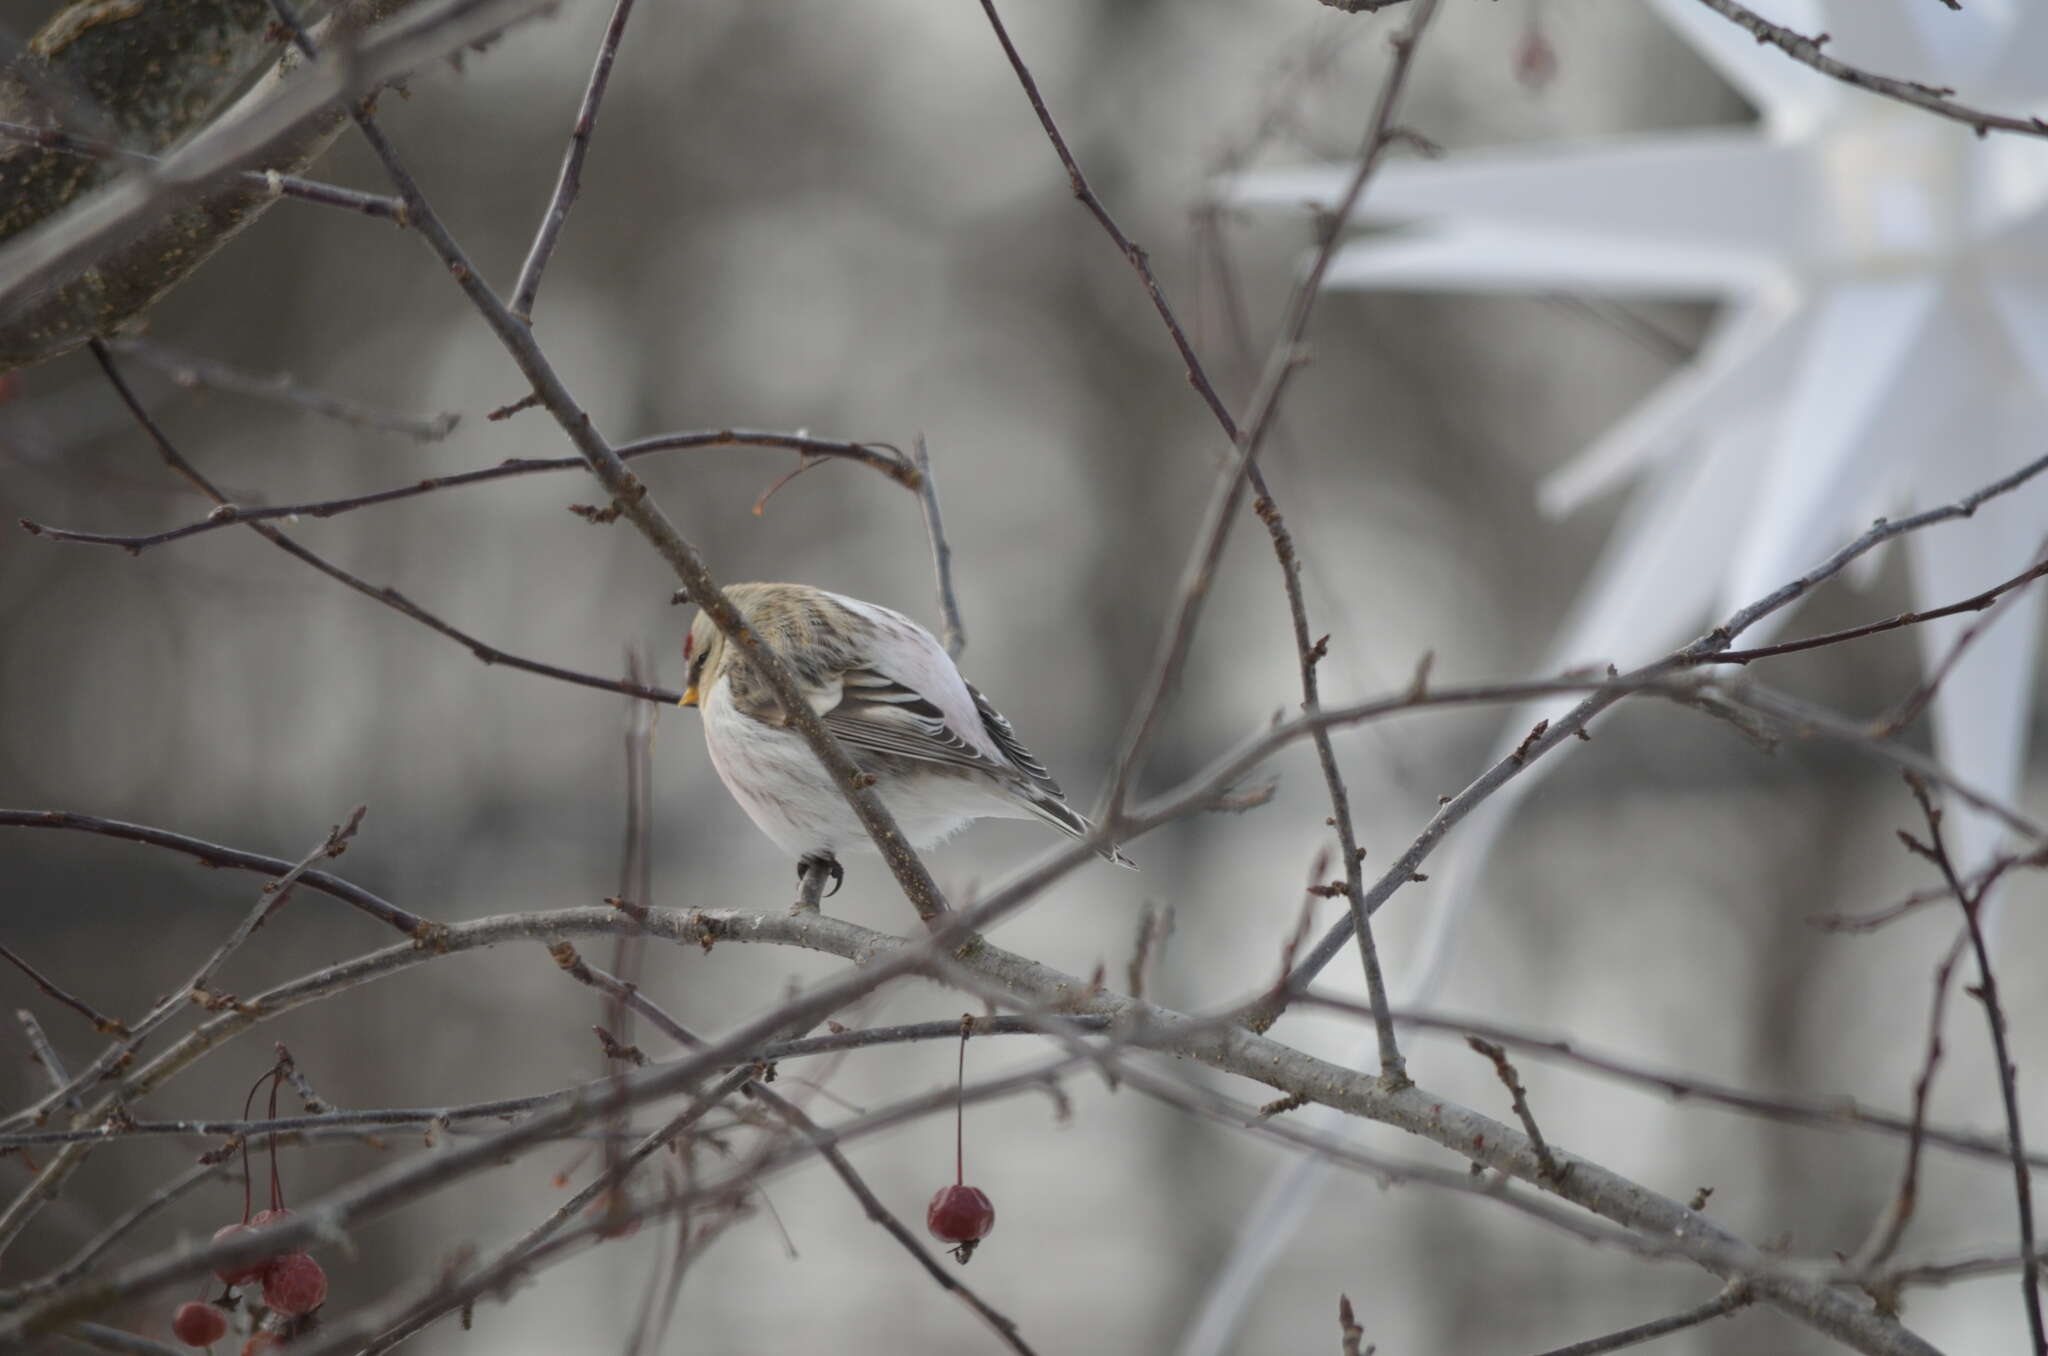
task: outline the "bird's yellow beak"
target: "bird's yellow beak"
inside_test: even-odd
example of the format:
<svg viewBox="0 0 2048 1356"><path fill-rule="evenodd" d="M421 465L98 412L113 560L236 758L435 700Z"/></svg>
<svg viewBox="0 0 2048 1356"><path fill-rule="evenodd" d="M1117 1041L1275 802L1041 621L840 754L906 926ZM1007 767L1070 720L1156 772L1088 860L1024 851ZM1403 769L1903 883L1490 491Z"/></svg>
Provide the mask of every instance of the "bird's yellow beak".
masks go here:
<svg viewBox="0 0 2048 1356"><path fill-rule="evenodd" d="M691 684L686 689L679 702L680 707L694 707L699 705L699 693L696 684Z"/></svg>

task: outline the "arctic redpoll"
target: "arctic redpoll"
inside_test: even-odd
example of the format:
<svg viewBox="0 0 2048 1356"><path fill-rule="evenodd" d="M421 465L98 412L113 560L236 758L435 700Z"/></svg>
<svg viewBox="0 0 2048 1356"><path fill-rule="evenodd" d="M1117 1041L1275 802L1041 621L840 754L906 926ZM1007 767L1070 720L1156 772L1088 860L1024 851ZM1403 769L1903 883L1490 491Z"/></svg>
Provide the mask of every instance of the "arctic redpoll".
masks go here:
<svg viewBox="0 0 2048 1356"><path fill-rule="evenodd" d="M913 847L939 843L974 818L1037 818L1077 838L1091 833L1090 823L1068 806L1047 769L1024 748L1007 720L964 678L938 641L921 626L893 610L796 583L748 583L725 589L754 632L793 669L813 709L873 783ZM681 704L701 708L709 758L733 796L765 835L804 864L823 863L837 876L837 854L873 844L804 738L787 724L781 702L701 612L684 642L688 685ZM1111 846L1102 855L1119 866L1133 865Z"/></svg>

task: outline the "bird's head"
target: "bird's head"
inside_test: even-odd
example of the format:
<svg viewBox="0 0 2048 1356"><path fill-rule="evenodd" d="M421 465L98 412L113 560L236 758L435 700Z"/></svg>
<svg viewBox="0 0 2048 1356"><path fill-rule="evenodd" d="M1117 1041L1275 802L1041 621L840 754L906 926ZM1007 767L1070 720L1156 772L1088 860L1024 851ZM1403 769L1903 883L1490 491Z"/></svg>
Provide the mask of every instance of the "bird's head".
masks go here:
<svg viewBox="0 0 2048 1356"><path fill-rule="evenodd" d="M686 688L679 704L685 706L698 706L714 685L720 675L725 647L725 637L714 624L708 614L700 611L686 635L683 650L686 669Z"/></svg>

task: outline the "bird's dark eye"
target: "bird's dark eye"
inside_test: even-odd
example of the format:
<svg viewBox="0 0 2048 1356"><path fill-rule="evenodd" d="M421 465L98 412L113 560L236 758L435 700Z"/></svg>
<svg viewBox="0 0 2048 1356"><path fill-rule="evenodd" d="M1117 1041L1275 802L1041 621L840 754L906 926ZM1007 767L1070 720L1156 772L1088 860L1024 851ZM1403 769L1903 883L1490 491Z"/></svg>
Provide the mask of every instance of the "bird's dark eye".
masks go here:
<svg viewBox="0 0 2048 1356"><path fill-rule="evenodd" d="M689 664L688 671L688 683L693 686L701 679L709 653L697 655Z"/></svg>

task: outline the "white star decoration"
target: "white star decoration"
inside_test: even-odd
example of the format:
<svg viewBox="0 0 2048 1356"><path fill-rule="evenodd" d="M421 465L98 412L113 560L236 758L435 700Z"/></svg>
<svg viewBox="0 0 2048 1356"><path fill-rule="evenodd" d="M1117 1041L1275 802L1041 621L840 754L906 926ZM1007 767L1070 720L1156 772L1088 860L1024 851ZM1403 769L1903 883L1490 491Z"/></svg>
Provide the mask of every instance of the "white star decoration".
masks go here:
<svg viewBox="0 0 2048 1356"><path fill-rule="evenodd" d="M1462 154L1446 162L1389 164L1369 187L1363 217L1410 227L1347 244L1328 275L1334 287L1569 292L1720 299L1726 305L1700 353L1647 400L1542 487L1542 506L1561 514L1634 478L1635 499L1586 590L1552 660L1646 661L1798 574L1877 517L1949 501L2048 450L2048 140L1973 131L1809 71L1692 0L1654 0L1679 33L1759 107L1757 125ZM1869 70L1956 88L1967 102L2019 114L2048 111L2048 4L1976 0L1961 13L1921 0L1783 0L1762 10L1799 33L1829 33L1828 54ZM2011 799L2022 774L2041 606L2025 598L1980 639L1946 682L1933 712L1939 755L1993 796ZM2048 533L2048 486L2037 483L1961 526L1908 539L1916 600L1929 607L1970 595L2026 567ZM1329 202L1350 170L1322 167L1249 173L1229 185L1238 204L1297 206ZM1998 839L1994 820L1957 811L1959 847L1980 862ZM1925 653L1941 654L1971 617L1918 628Z"/></svg>
<svg viewBox="0 0 2048 1356"><path fill-rule="evenodd" d="M2048 451L2048 140L1973 131L1812 72L1692 0L1652 0L1681 36L1759 109L1756 125L1534 146L1383 167L1360 206L1360 220L1402 226L1346 245L1329 270L1328 286L1716 299L1724 306L1701 351L1636 409L1541 487L1542 507L1559 515L1633 480L1633 497L1548 661L1553 669L1597 659L1628 665L1656 657L1811 566L1876 518L1951 501ZM1828 33L1827 54L1870 71L1953 88L1971 105L2019 115L2048 112L2048 5L2035 0L1973 0L1959 13L1927 0L1783 0L1751 6L1801 34ZM1950 770L2009 804L2022 782L2042 604L2026 596L2005 610L1948 676L1932 709L1937 753ZM1915 602L1930 607L1969 596L2026 568L2048 534L2048 484L2038 480L1960 523L1907 538ZM1313 1200L1322 1165L1304 1159L1277 1173L1181 1346L1183 1356L1222 1351ZM1422 1001L1441 973L1455 922L1513 804L1559 759L1549 758L1499 793L1461 828L1424 950L1397 1002ZM1252 171L1226 185L1239 206L1324 207L1340 192L1349 167ZM1967 867L1986 860L2001 838L1997 822L1954 806L1952 843ZM1914 628L1931 665L1974 616ZM1743 640L1757 646L1787 615L1782 611ZM1503 753L1528 729L1526 719L1508 723Z"/></svg>

